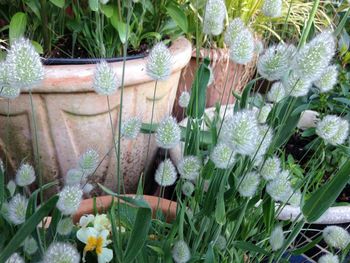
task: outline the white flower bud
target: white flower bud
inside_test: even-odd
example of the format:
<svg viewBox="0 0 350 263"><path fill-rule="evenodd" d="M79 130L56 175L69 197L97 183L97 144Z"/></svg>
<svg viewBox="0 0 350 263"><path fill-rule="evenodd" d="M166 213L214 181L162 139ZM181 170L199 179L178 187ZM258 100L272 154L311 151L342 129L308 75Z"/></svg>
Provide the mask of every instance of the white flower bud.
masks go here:
<svg viewBox="0 0 350 263"><path fill-rule="evenodd" d="M195 156L185 156L179 163L177 167L180 174L183 179L192 180L192 181L196 180L199 175L201 167L202 167L201 162L199 158Z"/></svg>
<svg viewBox="0 0 350 263"><path fill-rule="evenodd" d="M254 172L250 172L241 177L238 181L238 191L242 197L251 197L255 195L257 188L260 182L260 178L258 174Z"/></svg>
<svg viewBox="0 0 350 263"><path fill-rule="evenodd" d="M263 4L262 9L263 14L266 16L275 18L276 17L280 17L282 14L282 0L264 0Z"/></svg>
<svg viewBox="0 0 350 263"><path fill-rule="evenodd" d="M231 46L234 42L237 36L245 27L244 23L243 22L240 18L235 18L230 22L228 27L227 28L224 38L225 43L227 46Z"/></svg>
<svg viewBox="0 0 350 263"><path fill-rule="evenodd" d="M226 9L225 2L222 0L208 0L206 5L203 24L203 30L204 34L212 35L216 36L221 34L223 30L224 24L224 20L226 16Z"/></svg>
<svg viewBox="0 0 350 263"><path fill-rule="evenodd" d="M175 262L178 263L184 263L188 262L191 258L191 255L190 250L186 242L182 240L178 240L174 245L172 252L172 256Z"/></svg>
<svg viewBox="0 0 350 263"><path fill-rule="evenodd" d="M318 123L316 127L316 134L322 138L325 142L330 144L332 145L336 145L343 144L346 140L349 134L349 123L347 120L343 119L342 118L335 115L327 115L320 121Z"/></svg>
<svg viewBox="0 0 350 263"><path fill-rule="evenodd" d="M337 68L335 65L332 65L327 67L317 81L314 82L315 86L319 89L321 93L324 93L329 91L333 89L334 86L337 82L338 73Z"/></svg>
<svg viewBox="0 0 350 263"><path fill-rule="evenodd" d="M246 64L250 62L253 59L255 47L254 42L254 38L252 34L248 29L245 29L238 34L230 47L230 59L236 63L239 64Z"/></svg>
<svg viewBox="0 0 350 263"><path fill-rule="evenodd" d="M13 253L5 262L6 263L25 263L24 259L17 253Z"/></svg>
<svg viewBox="0 0 350 263"><path fill-rule="evenodd" d="M120 85L120 82L116 74L113 69L113 67L108 64L105 60L102 60L101 62L96 65L96 69L94 75L93 87L96 93L100 94L101 95L111 95L116 92L116 91Z"/></svg>
<svg viewBox="0 0 350 263"><path fill-rule="evenodd" d="M158 146L165 149L170 149L174 147L180 142L181 132L180 128L176 121L174 117L170 116L169 116L167 117L166 117L160 122L156 132L155 138Z"/></svg>
<svg viewBox="0 0 350 263"><path fill-rule="evenodd" d="M272 230L269 241L273 251L277 251L278 250L282 247L285 240L284 234L283 231L282 226L278 225Z"/></svg>
<svg viewBox="0 0 350 263"><path fill-rule="evenodd" d="M349 245L350 241L350 236L347 230L344 229L338 226L327 226L323 231L323 237L326 243L331 247L338 249L344 249Z"/></svg>
<svg viewBox="0 0 350 263"><path fill-rule="evenodd" d="M189 181L185 181L183 184L181 189L183 194L188 197L189 197L193 194L194 190L194 185Z"/></svg>
<svg viewBox="0 0 350 263"><path fill-rule="evenodd" d="M182 92L179 98L179 106L183 108L187 108L190 101L190 96L189 92L185 91L183 92Z"/></svg>
<svg viewBox="0 0 350 263"><path fill-rule="evenodd" d="M28 202L27 198L26 198L20 194L16 194L10 201L8 205L8 216L12 223L16 225L19 225L25 222L26 213Z"/></svg>
<svg viewBox="0 0 350 263"><path fill-rule="evenodd" d="M96 151L92 149L88 149L80 158L79 161L79 165L82 170L85 174L92 174L97 169L99 162L99 155Z"/></svg>
<svg viewBox="0 0 350 263"><path fill-rule="evenodd" d="M279 159L277 156L273 156L267 159L266 160L260 171L261 176L267 181L276 179L278 176L281 170L281 164Z"/></svg>
<svg viewBox="0 0 350 263"><path fill-rule="evenodd" d="M171 72L172 62L172 58L171 54L169 50L164 44L163 42L160 42L154 46L150 52L150 53L147 60L146 69L147 74L153 79L156 80L164 80L168 78L170 76Z"/></svg>
<svg viewBox="0 0 350 263"><path fill-rule="evenodd" d="M80 185L80 184L85 182L86 180L86 176L82 170L81 169L73 168L75 169L70 169L67 173L65 179L65 184L68 185Z"/></svg>
<svg viewBox="0 0 350 263"><path fill-rule="evenodd" d="M17 185L22 187L27 186L31 184L35 181L36 178L34 168L30 165L26 163L23 164L22 163L16 174L16 183Z"/></svg>
<svg viewBox="0 0 350 263"><path fill-rule="evenodd" d="M174 184L177 178L177 175L175 167L169 159L167 159L163 161L158 167L155 174L155 181L161 186L165 186L163 187L169 186Z"/></svg>
<svg viewBox="0 0 350 263"><path fill-rule="evenodd" d="M43 262L44 263L79 263L80 261L80 255L76 248L72 245L69 243L57 242L53 242L48 248L44 255Z"/></svg>
<svg viewBox="0 0 350 263"><path fill-rule="evenodd" d="M122 137L128 139L136 139L141 129L142 123L140 118L138 117L132 117L128 119L122 121L121 132Z"/></svg>
<svg viewBox="0 0 350 263"><path fill-rule="evenodd" d="M277 103L283 99L285 98L286 94L285 90L283 86L282 82L278 81L278 82L273 83L270 89L267 94L267 99L268 101Z"/></svg>
<svg viewBox="0 0 350 263"><path fill-rule="evenodd" d="M38 249L38 246L36 240L32 237L30 236L26 238L23 245L24 252L29 255L33 255Z"/></svg>
<svg viewBox="0 0 350 263"><path fill-rule="evenodd" d="M217 168L223 169L227 169L231 167L234 164L235 160L235 156L234 151L232 151L230 147L225 144L226 143L219 142L214 148L210 156L210 158L214 163Z"/></svg>
<svg viewBox="0 0 350 263"><path fill-rule="evenodd" d="M0 63L0 97L2 97L8 99L13 99L19 96L20 92L20 88L14 86L10 86L9 82L9 78L8 65L3 61L1 62Z"/></svg>
<svg viewBox="0 0 350 263"><path fill-rule="evenodd" d="M292 72L282 80L285 91L287 95L295 97L299 97L307 95L312 85L311 81L308 80L310 79L303 78L296 74L296 72Z"/></svg>
<svg viewBox="0 0 350 263"><path fill-rule="evenodd" d="M83 193L81 189L80 190L80 186L75 185L73 186L65 186L59 194L59 199L57 203L57 207L61 212L64 215L71 215L75 213L79 207L81 202Z"/></svg>
<svg viewBox="0 0 350 263"><path fill-rule="evenodd" d="M63 236L69 235L72 232L74 224L73 223L72 219L70 217L66 217L68 218L61 219L58 224L57 227L57 233Z"/></svg>
<svg viewBox="0 0 350 263"><path fill-rule="evenodd" d="M339 259L337 255L330 254L326 254L326 255L321 256L318 261L318 263L339 263Z"/></svg>

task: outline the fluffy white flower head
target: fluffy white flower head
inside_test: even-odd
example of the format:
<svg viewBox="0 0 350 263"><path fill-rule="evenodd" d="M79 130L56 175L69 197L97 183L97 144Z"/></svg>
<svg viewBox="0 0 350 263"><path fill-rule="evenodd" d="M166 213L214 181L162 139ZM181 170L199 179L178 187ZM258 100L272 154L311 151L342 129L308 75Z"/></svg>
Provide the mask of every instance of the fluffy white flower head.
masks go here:
<svg viewBox="0 0 350 263"><path fill-rule="evenodd" d="M223 30L224 25L224 21L226 14L226 9L225 2L222 0L208 0L206 5L204 18L203 25L203 30L204 34L212 35L216 36L221 34Z"/></svg>
<svg viewBox="0 0 350 263"><path fill-rule="evenodd" d="M196 180L199 175L200 170L202 165L201 166L201 162L199 158L195 156L185 156L179 163L177 167L180 174L183 179L192 180Z"/></svg>
<svg viewBox="0 0 350 263"><path fill-rule="evenodd" d="M282 80L285 90L286 94L295 97L299 97L307 95L312 85L311 81L309 79L303 78L294 72L292 72Z"/></svg>
<svg viewBox="0 0 350 263"><path fill-rule="evenodd" d="M278 81L278 82L273 83L270 89L267 94L267 97L268 101L277 103L281 101L281 100L285 98L286 94L285 90L283 86L282 82Z"/></svg>
<svg viewBox="0 0 350 263"><path fill-rule="evenodd" d="M65 186L59 194L59 199L57 203L57 207L61 212L64 215L71 215L75 213L79 207L80 203L82 199L83 192L82 191L78 185L75 185L71 186Z"/></svg>
<svg viewBox="0 0 350 263"><path fill-rule="evenodd" d="M258 123L255 115L253 111L249 110L244 110L234 114L234 115L229 117L224 120L220 136L223 142L227 144L231 149L243 155L249 155L253 154L256 149L256 136L259 132Z"/></svg>
<svg viewBox="0 0 350 263"><path fill-rule="evenodd" d="M336 145L343 144L346 140L349 134L349 123L347 120L343 119L342 118L335 115L327 115L320 121L318 123L316 127L316 134L321 137L324 141L332 145Z"/></svg>
<svg viewBox="0 0 350 263"><path fill-rule="evenodd" d="M318 261L318 263L339 263L339 259L337 255L330 254L326 254L326 255L321 256Z"/></svg>
<svg viewBox="0 0 350 263"><path fill-rule="evenodd" d="M33 255L38 249L38 246L36 240L32 237L30 236L26 238L23 245L24 252L29 255Z"/></svg>
<svg viewBox="0 0 350 263"><path fill-rule="evenodd" d="M43 259L43 263L79 263L80 261L80 255L75 247L69 243L59 242L53 242L48 248L44 255Z"/></svg>
<svg viewBox="0 0 350 263"><path fill-rule="evenodd" d="M160 186L164 186L164 187L172 185L175 183L177 176L176 170L170 159L166 159L161 163L160 164L157 169L155 175L155 180Z"/></svg>
<svg viewBox="0 0 350 263"><path fill-rule="evenodd" d="M72 219L69 217L68 217L60 220L57 226L57 233L63 236L68 235L72 232L74 224L73 223Z"/></svg>
<svg viewBox="0 0 350 263"><path fill-rule="evenodd" d="M186 91L183 91L180 96L179 99L179 106L183 108L187 108L189 104L190 100L190 93Z"/></svg>
<svg viewBox="0 0 350 263"><path fill-rule="evenodd" d="M3 61L1 62L0 63L0 97L8 99L14 99L19 96L20 92L20 88L19 88L15 86L10 86L9 81L9 75L8 68L8 64Z"/></svg>
<svg viewBox="0 0 350 263"><path fill-rule="evenodd" d="M86 175L84 173L81 169L74 168L69 170L68 171L65 178L65 184L68 185L80 185L81 183L85 183L86 179Z"/></svg>
<svg viewBox="0 0 350 263"><path fill-rule="evenodd" d="M80 158L79 161L79 165L82 170L85 174L90 174L94 172L97 168L99 163L99 156L98 152L92 149L88 149Z"/></svg>
<svg viewBox="0 0 350 263"><path fill-rule="evenodd" d="M350 234L344 228L337 226L327 226L323 231L323 237L325 242L331 247L339 249L344 249L347 247L350 242Z"/></svg>
<svg viewBox="0 0 350 263"><path fill-rule="evenodd" d="M217 247L220 251L224 251L225 250L227 245L227 241L225 237L223 235L219 235L215 243L215 247Z"/></svg>
<svg viewBox="0 0 350 263"><path fill-rule="evenodd" d="M23 187L32 184L35 180L36 178L34 168L30 165L26 163L23 164L22 163L16 174L16 183L17 185Z"/></svg>
<svg viewBox="0 0 350 263"><path fill-rule="evenodd" d="M255 47L254 38L252 34L248 29L244 29L237 35L232 44L230 47L230 59L236 63L239 64L246 64L250 62L253 59Z"/></svg>
<svg viewBox="0 0 350 263"><path fill-rule="evenodd" d="M258 174L254 172L249 172L251 173L248 173L244 176L239 179L238 184L238 191L242 197L250 197L254 196L255 193L260 182L260 178Z"/></svg>
<svg viewBox="0 0 350 263"><path fill-rule="evenodd" d="M227 46L231 46L234 42L237 36L245 27L244 23L243 22L240 18L234 18L229 24L225 33L224 39L225 43Z"/></svg>
<svg viewBox="0 0 350 263"><path fill-rule="evenodd" d="M24 259L17 253L13 253L5 262L6 263L25 263Z"/></svg>
<svg viewBox="0 0 350 263"><path fill-rule="evenodd" d="M141 129L141 127L142 123L140 118L138 117L132 117L122 121L121 132L123 138L130 139L136 139Z"/></svg>
<svg viewBox="0 0 350 263"><path fill-rule="evenodd" d="M120 82L116 74L111 66L104 60L101 61L101 62L96 65L96 68L94 76L93 87L96 92L97 93L103 95L112 95L117 89L120 85Z"/></svg>
<svg viewBox="0 0 350 263"><path fill-rule="evenodd" d="M262 7L262 11L265 16L272 17L280 17L282 14L282 0L264 0L263 6Z"/></svg>
<svg viewBox="0 0 350 263"><path fill-rule="evenodd" d="M267 125L262 125L258 127L258 134L256 135L255 144L256 142L254 153L250 156L254 157L254 154L257 159L263 156L267 151L272 141L273 137L272 129Z"/></svg>
<svg viewBox="0 0 350 263"><path fill-rule="evenodd" d="M266 190L273 200L285 203L292 196L293 192L292 186L287 178L289 173L288 171L284 171L280 173L279 178L277 178L271 181L269 181L266 187Z"/></svg>
<svg viewBox="0 0 350 263"><path fill-rule="evenodd" d="M333 89L334 86L337 82L338 73L337 68L335 65L331 65L326 68L318 80L314 82L315 86L319 89L321 93L324 93L329 91Z"/></svg>
<svg viewBox="0 0 350 263"><path fill-rule="evenodd" d="M233 150L223 142L219 142L214 148L210 156L210 158L214 163L217 168L224 169L230 168L234 163L235 161L235 155Z"/></svg>
<svg viewBox="0 0 350 263"><path fill-rule="evenodd" d="M190 197L192 194L194 190L194 185L189 181L185 181L183 184L181 189L183 194L186 196Z"/></svg>
<svg viewBox="0 0 350 263"><path fill-rule="evenodd" d="M178 263L184 263L188 262L191 258L191 255L190 250L186 242L182 240L178 240L174 245L172 251L172 256L175 262Z"/></svg>
<svg viewBox="0 0 350 263"><path fill-rule="evenodd" d="M169 50L164 44L163 42L159 42L151 50L147 60L146 69L147 74L153 79L156 80L164 80L168 78L170 76L172 64L172 58L171 54Z"/></svg>
<svg viewBox="0 0 350 263"><path fill-rule="evenodd" d="M267 118L271 111L273 106L271 106L273 105L268 103L264 105L258 112L257 118L259 123L262 124L266 123Z"/></svg>
<svg viewBox="0 0 350 263"><path fill-rule="evenodd" d="M155 138L157 143L159 147L166 149L170 149L174 147L180 142L181 130L174 117L170 116L166 117L160 122L156 132Z"/></svg>
<svg viewBox="0 0 350 263"><path fill-rule="evenodd" d="M281 79L288 71L290 67L291 59L295 52L296 48L292 45L278 44L270 47L259 57L257 65L257 70L260 75L266 79L270 81L277 80Z"/></svg>
<svg viewBox="0 0 350 263"><path fill-rule="evenodd" d="M273 251L277 251L278 250L282 247L285 240L284 234L283 231L282 226L278 225L272 230L269 241Z"/></svg>
<svg viewBox="0 0 350 263"><path fill-rule="evenodd" d="M8 205L8 216L12 223L16 225L17 225L21 224L25 222L26 213L28 202L27 198L23 196L20 194L16 194L10 201Z"/></svg>
<svg viewBox="0 0 350 263"><path fill-rule="evenodd" d="M35 49L28 39L20 38L13 43L7 55L6 60L8 67L9 80L10 86L20 88L24 90L30 90L41 81L44 77L44 69L39 56Z"/></svg>
<svg viewBox="0 0 350 263"><path fill-rule="evenodd" d="M281 165L280 160L277 156L273 156L266 159L266 160L262 167L260 171L261 176L266 180L272 180L277 179L278 176L281 170Z"/></svg>

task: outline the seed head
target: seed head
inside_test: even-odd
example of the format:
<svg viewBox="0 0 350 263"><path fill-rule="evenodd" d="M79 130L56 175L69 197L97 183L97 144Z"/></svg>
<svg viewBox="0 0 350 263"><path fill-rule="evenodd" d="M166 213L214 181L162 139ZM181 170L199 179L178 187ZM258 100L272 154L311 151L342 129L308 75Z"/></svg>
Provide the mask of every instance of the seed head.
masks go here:
<svg viewBox="0 0 350 263"><path fill-rule="evenodd" d="M8 216L11 222L16 225L19 225L25 222L26 213L28 202L27 198L26 198L20 194L16 194L10 201L8 205Z"/></svg>
<svg viewBox="0 0 350 263"><path fill-rule="evenodd" d="M71 215L75 213L79 207L81 202L83 193L79 186L78 185L74 185L72 186L65 186L59 194L59 199L57 203L57 207L61 212L64 215Z"/></svg>
<svg viewBox="0 0 350 263"><path fill-rule="evenodd" d="M101 62L96 65L96 67L94 75L93 87L95 91L95 92L101 95L111 95L116 92L116 91L120 85L120 82L116 74L113 69L113 67L108 64L105 60L102 60Z"/></svg>
<svg viewBox="0 0 350 263"><path fill-rule="evenodd" d="M238 184L238 191L242 197L253 197L256 192L258 186L260 182L260 178L258 174L254 172L250 172L240 178Z"/></svg>
<svg viewBox="0 0 350 263"><path fill-rule="evenodd" d="M296 190L289 199L289 201L288 201L291 206L296 207L300 207L301 201L302 196L300 190Z"/></svg>
<svg viewBox="0 0 350 263"><path fill-rule="evenodd" d="M132 117L122 121L121 132L122 137L128 139L136 139L141 129L141 127L142 123L140 118L138 117Z"/></svg>
<svg viewBox="0 0 350 263"><path fill-rule="evenodd" d="M244 29L238 34L230 47L230 59L234 62L238 64L246 64L250 62L253 59L255 47L254 42L254 38L252 34L248 29Z"/></svg>
<svg viewBox="0 0 350 263"><path fill-rule="evenodd" d="M19 96L20 92L20 88L14 86L10 86L9 81L9 75L8 68L8 64L3 61L1 62L0 63L0 97L2 97L8 99L13 99Z"/></svg>
<svg viewBox="0 0 350 263"><path fill-rule="evenodd" d="M281 170L281 167L280 160L277 156L273 156L269 158L267 158L260 171L261 176L267 181L277 179Z"/></svg>
<svg viewBox="0 0 350 263"><path fill-rule="evenodd" d="M264 47L262 42L260 40L256 40L255 43L255 50L254 48L255 53L260 55L264 51Z"/></svg>
<svg viewBox="0 0 350 263"><path fill-rule="evenodd" d="M24 259L17 253L13 253L5 262L6 263L25 263Z"/></svg>
<svg viewBox="0 0 350 263"><path fill-rule="evenodd" d="M185 263L189 261L191 257L190 249L189 248L186 242L182 240L180 240L175 243L173 248L172 253L173 258L176 263Z"/></svg>
<svg viewBox="0 0 350 263"><path fill-rule="evenodd" d="M185 91L183 92L182 92L179 98L179 106L183 108L187 108L189 104L190 100L190 96L189 92Z"/></svg>
<svg viewBox="0 0 350 263"><path fill-rule="evenodd" d="M255 150L252 156L256 155L256 157L260 157L264 155L267 151L272 141L273 137L272 129L267 125L262 125L258 127L258 133L256 137L255 144L256 142Z"/></svg>
<svg viewBox="0 0 350 263"><path fill-rule="evenodd" d="M30 90L41 81L44 77L44 69L39 56L35 49L28 39L20 38L13 43L8 53L6 58L6 62L8 65L8 77L9 83L11 87L16 87L25 90Z"/></svg>
<svg viewBox="0 0 350 263"><path fill-rule="evenodd" d="M286 75L290 67L291 59L297 49L292 45L278 44L270 47L259 57L257 65L257 70L260 75L266 79L270 81L277 80L281 79L284 75Z"/></svg>
<svg viewBox="0 0 350 263"><path fill-rule="evenodd" d="M25 163L21 165L16 174L16 183L17 185L23 187L32 184L35 180L36 178L34 168L30 165L26 163Z"/></svg>
<svg viewBox="0 0 350 263"><path fill-rule="evenodd" d="M75 247L69 243L59 242L53 242L48 248L44 255L43 262L44 263L79 263L80 261L80 257L79 253Z"/></svg>
<svg viewBox="0 0 350 263"><path fill-rule="evenodd" d="M267 92L267 97L268 101L277 103L283 99L285 98L286 94L285 90L283 86L282 82L278 81L278 82L273 83L268 93Z"/></svg>
<svg viewBox="0 0 350 263"><path fill-rule="evenodd" d="M217 168L223 169L227 169L231 167L234 164L235 160L235 155L233 150L223 142L219 142L214 148L210 156L210 158L214 163Z"/></svg>
<svg viewBox="0 0 350 263"><path fill-rule="evenodd" d="M278 250L283 246L285 239L283 231L282 226L278 225L272 230L269 241L273 251L277 251Z"/></svg>
<svg viewBox="0 0 350 263"><path fill-rule="evenodd" d="M88 183L85 184L81 187L83 187L82 190L84 194L90 194L90 193L94 188L94 186L92 184Z"/></svg>
<svg viewBox="0 0 350 263"><path fill-rule="evenodd" d="M259 123L262 124L266 123L267 118L271 111L273 106L273 105L268 103L266 104L259 110L258 109L258 113L257 118Z"/></svg>
<svg viewBox="0 0 350 263"><path fill-rule="evenodd" d="M311 81L308 80L310 79L303 78L300 76L295 73L297 72L291 72L289 75L284 78L283 78L282 82L285 89L286 94L295 97L299 97L307 95L312 85Z"/></svg>
<svg viewBox="0 0 350 263"><path fill-rule="evenodd" d="M268 182L266 189L267 193L271 196L273 200L285 203L292 196L293 192L293 190L290 183L285 176L286 175L280 175L280 178L278 178ZM288 171L283 173L288 174Z"/></svg>
<svg viewBox="0 0 350 263"><path fill-rule="evenodd" d="M327 115L320 121L318 123L316 127L316 134L322 138L325 142L330 144L332 145L336 145L343 144L346 140L349 134L349 123L347 120L343 119L342 118L335 115Z"/></svg>
<svg viewBox="0 0 350 263"><path fill-rule="evenodd" d="M80 158L79 161L79 165L82 170L85 174L91 174L97 169L99 162L99 155L96 151L92 149L88 149Z"/></svg>
<svg viewBox="0 0 350 263"><path fill-rule="evenodd" d="M227 245L227 241L225 237L223 235L219 235L215 243L215 247L217 247L220 251L224 251L225 250Z"/></svg>
<svg viewBox="0 0 350 263"><path fill-rule="evenodd" d="M24 252L29 255L33 255L38 249L38 246L36 240L32 237L30 236L26 238L23 245Z"/></svg>
<svg viewBox="0 0 350 263"><path fill-rule="evenodd" d="M183 179L192 180L192 181L196 180L199 175L200 170L202 166L199 158L195 156L185 156L179 163L177 167L180 174Z"/></svg>
<svg viewBox="0 0 350 263"><path fill-rule="evenodd" d="M342 249L341 250L346 248L350 242L350 236L347 230L344 229L338 226L327 226L323 231L323 236L324 240L330 247L338 249Z"/></svg>
<svg viewBox="0 0 350 263"><path fill-rule="evenodd" d="M185 196L190 197L194 191L194 185L189 181L185 181L182 186L182 192Z"/></svg>
<svg viewBox="0 0 350 263"><path fill-rule="evenodd" d="M69 235L72 232L74 224L73 223L72 219L69 217L68 217L60 220L57 226L57 233L63 236Z"/></svg>
<svg viewBox="0 0 350 263"><path fill-rule="evenodd" d="M335 65L331 65L326 68L318 80L314 82L315 86L319 89L321 93L324 93L329 91L333 89L334 86L337 82L338 73L337 68Z"/></svg>
<svg viewBox="0 0 350 263"><path fill-rule="evenodd" d="M262 11L265 16L276 18L274 17L280 17L282 14L282 0L264 0L263 6L262 7Z"/></svg>
<svg viewBox="0 0 350 263"><path fill-rule="evenodd" d="M227 46L231 46L234 42L237 36L245 27L244 22L239 18L235 18L230 22L228 27L227 28L224 38L225 43Z"/></svg>
<svg viewBox="0 0 350 263"><path fill-rule="evenodd" d="M159 147L166 149L170 149L174 147L180 142L181 130L174 117L170 116L166 117L160 122L156 132L155 138L157 143Z"/></svg>
<svg viewBox="0 0 350 263"><path fill-rule="evenodd" d="M163 80L167 79L170 75L171 74L172 62L172 57L170 52L163 42L160 42L154 46L152 50L151 50L147 60L146 69L147 74L153 79L156 80Z"/></svg>
<svg viewBox="0 0 350 263"><path fill-rule="evenodd" d="M82 170L81 169L73 168L68 171L65 178L65 184L68 185L80 185L83 181L83 184L86 180L86 176Z"/></svg>
<svg viewBox="0 0 350 263"><path fill-rule="evenodd" d="M330 254L326 254L326 255L321 256L318 261L318 263L339 263L339 259L337 255Z"/></svg>
<svg viewBox="0 0 350 263"><path fill-rule="evenodd" d="M166 159L161 163L160 164L157 169L155 175L155 181L161 186L165 186L163 187L169 186L174 184L177 178L177 175L176 170L170 159Z"/></svg>
<svg viewBox="0 0 350 263"><path fill-rule="evenodd" d="M224 24L224 20L226 16L226 9L225 2L222 0L208 0L206 5L204 18L203 25L203 30L204 34L212 35L216 36L221 34L223 30Z"/></svg>

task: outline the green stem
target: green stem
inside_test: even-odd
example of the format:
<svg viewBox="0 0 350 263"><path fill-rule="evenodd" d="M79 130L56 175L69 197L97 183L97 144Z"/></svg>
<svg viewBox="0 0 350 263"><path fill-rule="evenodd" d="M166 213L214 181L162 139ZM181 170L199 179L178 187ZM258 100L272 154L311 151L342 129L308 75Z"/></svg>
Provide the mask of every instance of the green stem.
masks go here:
<svg viewBox="0 0 350 263"><path fill-rule="evenodd" d="M313 25L314 18L316 14L320 1L321 0L314 0L314 1L310 15L306 26L303 31L303 33L300 40L299 44L299 48L305 45L306 41L311 29L312 23Z"/></svg>
<svg viewBox="0 0 350 263"><path fill-rule="evenodd" d="M47 1L45 0L40 0L40 4L41 6L40 10L41 18L42 31L44 43L44 48L46 52L50 53L51 51L51 45L49 35L48 24L47 5Z"/></svg>

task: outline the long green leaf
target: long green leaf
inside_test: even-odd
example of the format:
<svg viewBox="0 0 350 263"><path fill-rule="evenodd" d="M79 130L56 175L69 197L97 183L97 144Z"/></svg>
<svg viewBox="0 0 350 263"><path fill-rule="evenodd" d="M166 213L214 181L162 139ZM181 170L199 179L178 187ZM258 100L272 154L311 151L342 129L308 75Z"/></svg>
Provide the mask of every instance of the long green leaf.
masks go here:
<svg viewBox="0 0 350 263"><path fill-rule="evenodd" d="M65 0L50 0L50 2L54 4L56 6L60 8L63 8L65 4Z"/></svg>
<svg viewBox="0 0 350 263"><path fill-rule="evenodd" d="M1 253L0 256L0 262L5 262L7 258L9 258L11 255L13 253L20 247L23 241L27 237L35 230L38 224L42 221L44 217L48 216L50 212L55 206L58 200L58 196L53 196L44 204L29 218L25 222L18 230L16 233Z"/></svg>
<svg viewBox="0 0 350 263"><path fill-rule="evenodd" d="M179 6L174 3L176 2L170 2L166 8L167 12L169 15L181 29L184 33L187 33L188 31L188 21L185 13Z"/></svg>
<svg viewBox="0 0 350 263"><path fill-rule="evenodd" d="M268 256L270 253L262 248L249 242L241 241L234 241L233 244L234 247L237 248L241 249L245 251L255 252L260 254Z"/></svg>
<svg viewBox="0 0 350 263"><path fill-rule="evenodd" d="M5 183L4 172L1 167L0 165L0 210L1 210L3 202L4 202L5 198Z"/></svg>
<svg viewBox="0 0 350 263"><path fill-rule="evenodd" d="M27 16L25 13L21 12L17 12L11 19L9 29L9 35L10 43L13 43L13 41L19 38L24 35L26 29L27 21Z"/></svg>
<svg viewBox="0 0 350 263"><path fill-rule="evenodd" d="M302 208L303 214L305 218L308 222L313 222L320 218L325 211L334 204L337 198L349 181L350 167L350 160L348 160L331 180L315 191L308 200L307 200Z"/></svg>

